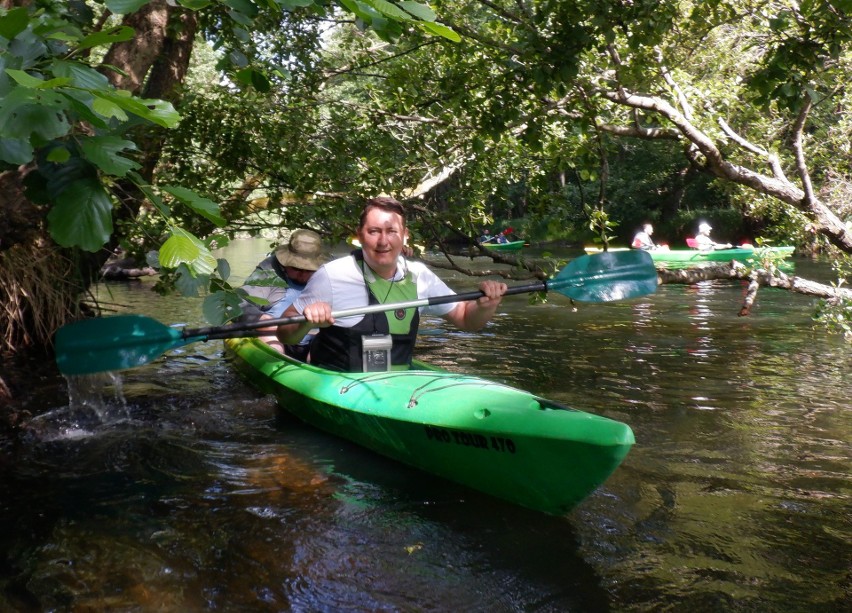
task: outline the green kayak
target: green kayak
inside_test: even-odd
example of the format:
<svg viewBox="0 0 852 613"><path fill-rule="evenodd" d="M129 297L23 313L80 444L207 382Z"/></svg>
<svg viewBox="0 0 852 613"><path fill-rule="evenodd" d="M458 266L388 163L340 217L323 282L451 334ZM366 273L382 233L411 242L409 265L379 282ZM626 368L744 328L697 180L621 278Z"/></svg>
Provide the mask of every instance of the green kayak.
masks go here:
<svg viewBox="0 0 852 613"><path fill-rule="evenodd" d="M737 248L702 251L694 249L649 251L654 263L662 263L680 265L688 265L706 262L729 262L733 260L745 263L750 259L758 257L760 252L768 252L774 255L780 255L786 258L791 256L794 250L792 246L782 247L764 247L757 250L750 248Z"/></svg>
<svg viewBox="0 0 852 613"><path fill-rule="evenodd" d="M415 370L372 373L342 373L329 371L286 358L255 338L225 340L226 348L239 372L262 391L276 396L280 407L309 424L411 466L528 508L552 514L564 514L602 484L619 465L635 441L632 430L623 423L562 406L521 390L473 376L448 372L417 362Z"/></svg>
<svg viewBox="0 0 852 613"><path fill-rule="evenodd" d="M513 241L502 243L482 243L482 246L491 250L498 251L507 251L512 252L521 250L525 245L525 240L519 240L517 241Z"/></svg>
<svg viewBox="0 0 852 613"><path fill-rule="evenodd" d="M664 263L670 265L684 267L709 262L729 262L733 260L745 263L752 258L759 257L761 252L768 252L774 255L779 255L786 259L793 255L794 247L790 246L781 246L777 247L761 247L757 249L744 247L703 251L695 249L664 249L648 251L655 263ZM585 247L586 254L594 254L602 252L601 248ZM630 248L617 247L608 249L612 251L625 251Z"/></svg>

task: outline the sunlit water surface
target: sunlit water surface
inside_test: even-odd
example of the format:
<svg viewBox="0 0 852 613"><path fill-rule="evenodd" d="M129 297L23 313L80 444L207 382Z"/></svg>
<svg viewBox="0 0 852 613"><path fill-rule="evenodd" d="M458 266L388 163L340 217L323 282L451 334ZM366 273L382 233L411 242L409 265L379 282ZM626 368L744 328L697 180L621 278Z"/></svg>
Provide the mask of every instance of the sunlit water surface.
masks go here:
<svg viewBox="0 0 852 613"><path fill-rule="evenodd" d="M30 415L17 438L0 442L0 610L267 611L780 611L849 610L850 586L850 347L842 339L811 329L811 300L780 291L762 290L752 317L737 318L742 286L708 282L697 287L665 286L654 296L624 303L573 305L559 295L532 307L523 296L507 299L493 323L482 334L459 333L435 319L424 322L418 354L433 363L515 385L569 405L626 422L634 429L637 444L607 484L563 518L527 511L399 465L296 422L235 376L218 342L186 345L141 368L69 382L38 369L26 408ZM99 299L170 324L202 325L199 299L157 297L146 281L100 287ZM267 248L263 241L244 241L226 250L236 275L245 276ZM800 261L798 271L825 279L827 268ZM442 272L454 287L468 291L472 281Z"/></svg>

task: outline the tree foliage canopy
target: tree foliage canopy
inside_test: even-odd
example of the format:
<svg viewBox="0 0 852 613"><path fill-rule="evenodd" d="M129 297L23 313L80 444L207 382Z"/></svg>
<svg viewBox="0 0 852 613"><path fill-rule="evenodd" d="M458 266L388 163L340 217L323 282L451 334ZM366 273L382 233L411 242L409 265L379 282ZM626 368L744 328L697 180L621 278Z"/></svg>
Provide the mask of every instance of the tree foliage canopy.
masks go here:
<svg viewBox="0 0 852 613"><path fill-rule="evenodd" d="M411 1L342 0L340 7L322 0L136 0L4 2L0 3L0 172L27 176L27 197L41 207L50 237L60 246L91 251L120 242L139 251L154 247L182 290L227 289L227 266L210 255L231 231L260 228L256 211L280 211L288 226L313 225L333 240L351 233L357 197L386 192L418 203L416 229L429 243L474 236L495 217L523 216L527 232L549 237L584 237L585 227L617 220L626 231L648 218L675 237L691 232L696 210L727 220L730 232L746 229L774 237L815 241L852 254L850 141L851 1L719 0L689 2L662 0L444 0L431 6ZM233 315L233 302L216 298L216 320ZM188 65L187 36L196 59L188 75L175 67ZM0 235L0 250L11 241Z"/></svg>

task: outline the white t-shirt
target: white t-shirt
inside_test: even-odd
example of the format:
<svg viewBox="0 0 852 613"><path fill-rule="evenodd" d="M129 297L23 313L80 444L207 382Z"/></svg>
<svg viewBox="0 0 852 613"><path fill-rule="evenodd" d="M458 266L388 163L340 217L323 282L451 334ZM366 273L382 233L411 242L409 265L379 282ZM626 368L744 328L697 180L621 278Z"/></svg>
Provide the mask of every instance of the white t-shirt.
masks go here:
<svg viewBox="0 0 852 613"><path fill-rule="evenodd" d="M345 256L323 265L312 276L304 290L292 305L301 315L307 305L320 301L330 303L333 311L338 311L364 307L370 304L365 279L372 281L374 272L364 263L364 272L353 256ZM418 299L456 294L439 277L421 262L409 261L399 257L395 280L401 280L410 272L416 281ZM458 302L420 307L421 314L444 316L455 308ZM362 320L364 315L336 319L335 324L344 327L352 327Z"/></svg>
<svg viewBox="0 0 852 613"><path fill-rule="evenodd" d="M698 234L695 238L696 243L700 250L709 250L714 249L715 243L708 235L702 234Z"/></svg>

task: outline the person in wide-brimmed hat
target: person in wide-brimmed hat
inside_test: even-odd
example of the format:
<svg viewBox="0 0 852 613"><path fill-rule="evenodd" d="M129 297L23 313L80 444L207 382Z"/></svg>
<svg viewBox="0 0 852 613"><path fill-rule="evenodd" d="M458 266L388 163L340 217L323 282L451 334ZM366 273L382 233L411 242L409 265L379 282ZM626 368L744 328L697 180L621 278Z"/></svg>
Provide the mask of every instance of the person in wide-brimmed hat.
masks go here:
<svg viewBox="0 0 852 613"><path fill-rule="evenodd" d="M315 272L327 260L320 236L316 232L305 229L297 229L291 234L289 242L276 248L274 254L279 265L284 268L293 268L303 271Z"/></svg>
<svg viewBox="0 0 852 613"><path fill-rule="evenodd" d="M272 254L259 263L253 272L245 281L240 291L244 296L240 306L243 312L241 321L256 321L260 319L279 318L287 307L297 298L314 272L328 260L320 235L311 230L298 229L292 232L288 242L277 247ZM273 334L259 337L275 348L300 359L304 359L310 338L306 337L298 346L282 346Z"/></svg>

